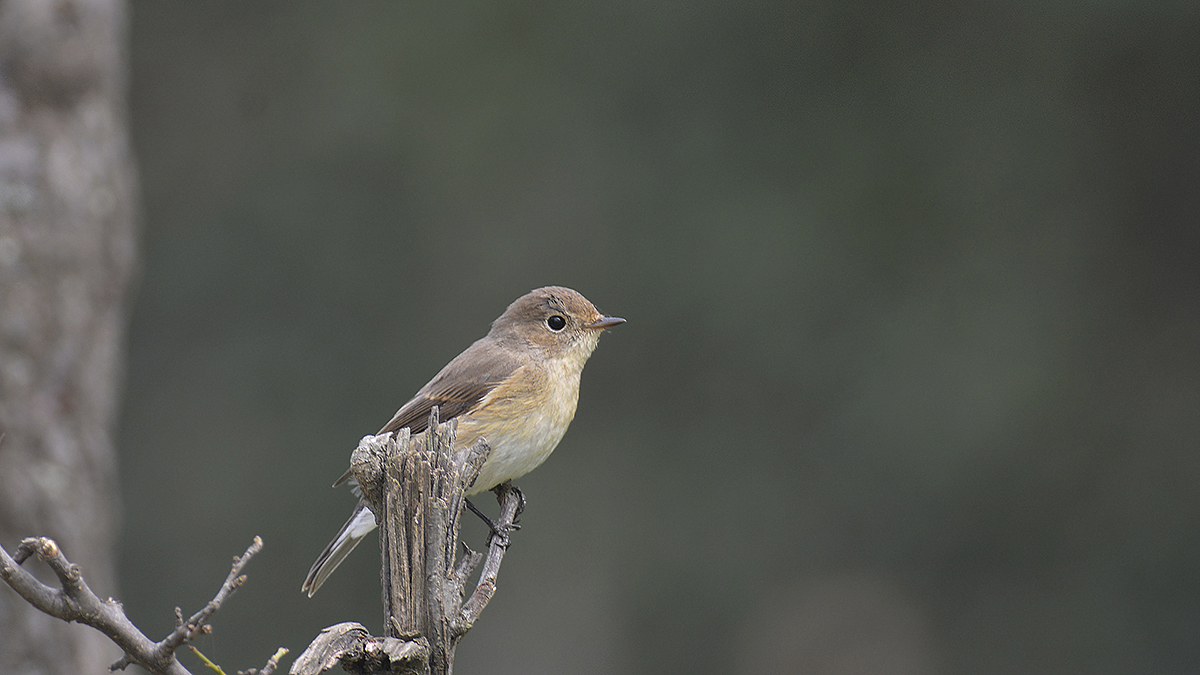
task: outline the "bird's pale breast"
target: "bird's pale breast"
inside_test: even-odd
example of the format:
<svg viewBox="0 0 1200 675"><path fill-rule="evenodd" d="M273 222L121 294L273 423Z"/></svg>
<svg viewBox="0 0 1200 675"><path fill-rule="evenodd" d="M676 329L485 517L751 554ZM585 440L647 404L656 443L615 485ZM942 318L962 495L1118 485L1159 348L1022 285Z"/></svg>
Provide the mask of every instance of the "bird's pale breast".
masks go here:
<svg viewBox="0 0 1200 675"><path fill-rule="evenodd" d="M457 445L464 446L472 444L481 436L487 439L493 449L475 484L467 493L473 494L524 475L544 462L562 439L576 411L581 369L567 359L549 359L540 366L524 365L507 381L488 394L476 409L460 418Z"/></svg>

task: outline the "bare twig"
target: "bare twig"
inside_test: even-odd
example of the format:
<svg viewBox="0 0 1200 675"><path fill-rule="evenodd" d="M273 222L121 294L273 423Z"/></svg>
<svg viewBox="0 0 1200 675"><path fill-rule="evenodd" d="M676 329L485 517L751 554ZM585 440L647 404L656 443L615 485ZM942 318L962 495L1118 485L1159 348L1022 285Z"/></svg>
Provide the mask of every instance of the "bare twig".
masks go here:
<svg viewBox="0 0 1200 675"><path fill-rule="evenodd" d="M261 669L251 669L247 671L238 671L238 675L273 675L278 665L279 660L289 652L289 650L281 647L270 658L265 666Z"/></svg>
<svg viewBox="0 0 1200 675"><path fill-rule="evenodd" d="M191 675L174 656L177 649L197 636L211 631L208 621L233 591L246 580L241 571L251 558L262 549L262 540L258 536L243 555L235 558L231 571L212 601L185 621L179 608L175 609L177 628L162 641L154 642L138 629L125 615L122 605L111 598L102 601L88 586L78 566L69 562L52 539L43 537L23 539L12 557L0 546L0 577L33 606L50 615L69 622L74 621L93 627L105 634L124 651L124 656L111 666L110 670L122 669L131 664L136 664L157 675ZM59 579L61 587L56 589L42 583L21 567L22 563L34 554L48 565ZM277 661L278 653L267 666L273 670Z"/></svg>
<svg viewBox="0 0 1200 675"><path fill-rule="evenodd" d="M277 651L268 661L266 665L261 669L252 668L246 671L237 671L237 675L272 675L277 667L280 659L290 651L281 647ZM205 666L219 675L226 675L224 670L218 665L212 661L198 649L194 645L188 644L187 647Z"/></svg>
<svg viewBox="0 0 1200 675"><path fill-rule="evenodd" d="M200 635L211 631L208 621L220 608L226 599L245 582L246 578L241 572L252 557L261 551L263 543L260 537L256 536L253 542L242 556L234 558L230 573L212 600L203 608L194 614L185 622L179 620L180 613L177 607L177 628L158 644L158 649L173 653L178 647Z"/></svg>
<svg viewBox="0 0 1200 675"><path fill-rule="evenodd" d="M464 605L452 625L452 629L455 635L460 636L471 628L496 591L496 580L501 562L509 543L508 533L514 528L515 520L524 505L523 497L518 489L507 482L494 489L501 504L501 513L496 525L499 532L489 537L489 550L475 590L470 598ZM476 556L480 554L470 552Z"/></svg>
<svg viewBox="0 0 1200 675"><path fill-rule="evenodd" d="M221 667L212 661L197 648L193 645L190 644L185 646L202 662L205 667L219 675L226 675Z"/></svg>

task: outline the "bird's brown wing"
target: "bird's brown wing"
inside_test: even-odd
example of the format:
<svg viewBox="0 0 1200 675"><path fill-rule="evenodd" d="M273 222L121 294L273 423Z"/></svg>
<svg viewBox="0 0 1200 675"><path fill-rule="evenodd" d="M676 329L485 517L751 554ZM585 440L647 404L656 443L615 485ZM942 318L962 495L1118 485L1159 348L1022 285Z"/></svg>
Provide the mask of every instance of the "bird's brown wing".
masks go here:
<svg viewBox="0 0 1200 675"><path fill-rule="evenodd" d="M453 360L412 398L400 408L389 422L381 428L377 435L394 432L407 427L413 435L427 430L430 411L435 404L439 407L439 420L444 422L471 411L490 392L509 377L523 362L510 351L498 348L496 344L480 340ZM333 485L338 486L352 476L349 470Z"/></svg>
<svg viewBox="0 0 1200 675"><path fill-rule="evenodd" d="M382 434L397 431L407 426L414 435L427 429L429 413L434 405L439 406L439 419L444 422L470 411L490 392L505 380L522 364L510 351L499 349L492 343L477 343L453 360L396 413L392 419L377 433Z"/></svg>

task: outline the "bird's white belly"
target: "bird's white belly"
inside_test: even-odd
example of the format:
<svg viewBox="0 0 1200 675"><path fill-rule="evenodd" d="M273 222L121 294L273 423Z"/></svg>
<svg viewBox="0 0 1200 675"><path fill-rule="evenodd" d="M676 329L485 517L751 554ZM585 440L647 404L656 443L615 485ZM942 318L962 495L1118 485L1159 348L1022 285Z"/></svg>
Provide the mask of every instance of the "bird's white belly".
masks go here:
<svg viewBox="0 0 1200 675"><path fill-rule="evenodd" d="M469 415L461 417L458 429L458 445L471 445L482 435L491 446L491 453L475 483L466 493L473 494L486 490L506 481L519 478L544 462L561 440L574 416L578 397L579 372L546 372L549 377L546 398L535 406L519 397L496 400Z"/></svg>
<svg viewBox="0 0 1200 675"><path fill-rule="evenodd" d="M554 425L545 420L537 420L528 428L531 433L499 434L487 439L491 447L491 455L483 467L473 487L468 490L468 494L474 494L491 488L508 480L513 480L528 473L545 461L558 444L567 429L567 424Z"/></svg>

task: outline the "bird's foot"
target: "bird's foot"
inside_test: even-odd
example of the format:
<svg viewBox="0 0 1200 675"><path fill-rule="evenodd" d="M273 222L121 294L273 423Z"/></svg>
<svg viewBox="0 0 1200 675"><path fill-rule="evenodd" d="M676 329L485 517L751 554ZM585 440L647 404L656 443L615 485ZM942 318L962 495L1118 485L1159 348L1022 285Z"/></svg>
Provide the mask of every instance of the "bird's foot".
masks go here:
<svg viewBox="0 0 1200 675"><path fill-rule="evenodd" d="M511 481L507 481L493 488L492 491L496 494L498 502L503 504L505 492L510 490L516 494L519 501L513 517L514 526L518 521L526 506L527 501L523 493L520 488L512 484Z"/></svg>
<svg viewBox="0 0 1200 675"><path fill-rule="evenodd" d="M520 525L514 522L510 525L506 526L496 522L484 513L467 498L465 502L469 509L479 517L488 527L490 531L487 541L486 546L490 547L493 541L497 541L501 547L506 548L510 545L509 533L520 529Z"/></svg>

